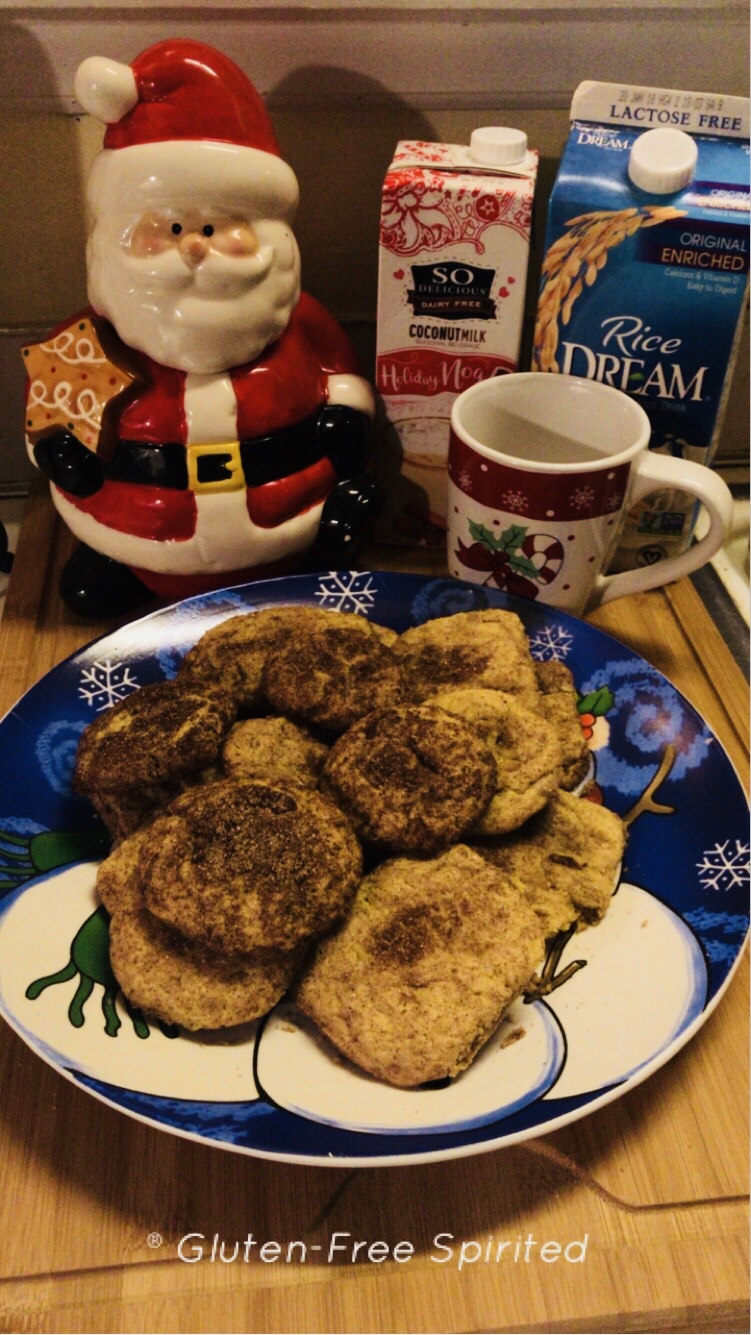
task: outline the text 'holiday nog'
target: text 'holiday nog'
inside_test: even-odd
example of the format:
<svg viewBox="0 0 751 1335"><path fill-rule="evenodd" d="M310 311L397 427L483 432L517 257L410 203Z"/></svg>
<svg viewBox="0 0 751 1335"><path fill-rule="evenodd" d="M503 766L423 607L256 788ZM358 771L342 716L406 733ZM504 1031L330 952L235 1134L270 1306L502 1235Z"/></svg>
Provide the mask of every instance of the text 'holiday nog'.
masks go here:
<svg viewBox="0 0 751 1335"><path fill-rule="evenodd" d="M524 133L500 126L475 130L469 146L401 140L383 184L380 232L376 384L382 408L377 443L377 469L384 500L376 537L391 544L441 546L445 541L448 440L451 408L457 394L476 382L518 369L538 153L528 149Z"/></svg>

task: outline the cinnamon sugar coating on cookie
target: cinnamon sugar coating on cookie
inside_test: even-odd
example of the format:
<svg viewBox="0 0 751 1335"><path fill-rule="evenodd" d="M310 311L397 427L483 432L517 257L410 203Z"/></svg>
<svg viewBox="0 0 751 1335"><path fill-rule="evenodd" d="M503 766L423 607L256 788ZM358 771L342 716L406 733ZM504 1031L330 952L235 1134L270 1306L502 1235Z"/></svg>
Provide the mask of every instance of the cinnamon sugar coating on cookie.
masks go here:
<svg viewBox="0 0 751 1335"><path fill-rule="evenodd" d="M433 851L459 839L472 827L491 798L495 785L496 764L489 746L470 725L442 710L423 705L375 710L356 723L334 743L324 767L322 786L346 812L355 830L365 842L390 851Z"/></svg>
<svg viewBox="0 0 751 1335"><path fill-rule="evenodd" d="M396 634L386 628L374 627L360 615L343 613L308 605L288 605L261 609L232 616L209 629L185 656L179 669L179 678L187 682L213 683L234 699L241 713L253 712L264 703L261 678L268 653L290 640L302 645L308 632L318 627L334 627L339 630L350 629L357 633L374 634L386 643L396 639Z"/></svg>
<svg viewBox="0 0 751 1335"><path fill-rule="evenodd" d="M262 947L290 948L329 929L348 910L362 871L361 849L338 807L316 792L260 782L223 780L183 794L151 825L148 849L140 856L139 869L146 905L159 918L190 939L221 953L246 953Z"/></svg>
<svg viewBox="0 0 751 1335"><path fill-rule="evenodd" d="M556 732L551 724L507 693L479 688L467 688L441 693L427 702L436 707L444 709L469 723L488 744L495 758L496 768L495 792L473 827L474 834L502 834L517 828L538 811L555 795L560 785L562 766L561 750Z"/></svg>
<svg viewBox="0 0 751 1335"><path fill-rule="evenodd" d="M313 628L302 638L291 638L271 651L266 660L262 677L262 691L269 703L284 715L300 719L338 733L345 731L351 724L371 710L399 703L402 697L402 668L399 660L367 622L356 625L330 625Z"/></svg>
<svg viewBox="0 0 751 1335"><path fill-rule="evenodd" d="M203 769L217 760L221 745L236 715L232 700L212 690L193 690L173 681L144 686L99 715L83 732L78 746L73 781L74 789L89 799L115 838L120 838L132 832L156 809L166 804L185 784L197 779Z"/></svg>
<svg viewBox="0 0 751 1335"><path fill-rule="evenodd" d="M493 1033L510 1003L526 989L545 955L542 934L520 886L462 844L431 858L392 858L364 879L348 919L336 933L319 944L294 993L297 1004L344 1055L378 1079L406 1088L459 1075Z"/></svg>
<svg viewBox="0 0 751 1335"><path fill-rule="evenodd" d="M510 693L534 708L539 696L534 666L523 625L516 613L498 609L486 609L437 618L407 630L399 638L394 647L395 653L402 659L406 686L410 701L419 703L441 691L469 687L490 688Z"/></svg>

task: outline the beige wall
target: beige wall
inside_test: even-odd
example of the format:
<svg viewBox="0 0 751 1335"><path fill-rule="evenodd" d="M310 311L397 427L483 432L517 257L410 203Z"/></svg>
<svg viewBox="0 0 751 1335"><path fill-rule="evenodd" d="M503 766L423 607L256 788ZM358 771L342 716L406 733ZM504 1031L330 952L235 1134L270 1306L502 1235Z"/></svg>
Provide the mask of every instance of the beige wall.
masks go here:
<svg viewBox="0 0 751 1335"><path fill-rule="evenodd" d="M19 345L75 312L85 302L84 178L101 141L101 126L75 114L74 72L83 56L98 53L125 62L155 41L178 36L197 38L227 51L251 76L271 110L282 148L301 181L302 197L298 226L305 285L351 327L367 358L372 357L380 184L397 139L413 137L465 142L475 124L518 124L542 153L530 297L533 305L546 201L566 135L571 93L583 78L745 94L748 86L748 9L743 0L538 0L229 0L130 0L56 0L0 0L0 193L3 227L0 255L0 487L28 472L21 436L23 381ZM725 436L746 457L747 351L741 351Z"/></svg>
<svg viewBox="0 0 751 1335"><path fill-rule="evenodd" d="M375 312L380 185L397 139L415 137L466 143L475 124L517 124L542 151L541 194L547 193L567 130L566 113L484 108L481 117L474 111L441 111L425 114L400 107L394 110L370 107L359 116L343 108L274 111L273 120L283 153L294 168L302 190L297 225L305 285L344 319L369 319ZM101 146L102 126L89 118L51 114L9 116L0 127L0 189L3 206L5 241L1 325L55 322L85 302L85 255L84 182L91 162Z"/></svg>
<svg viewBox="0 0 751 1335"><path fill-rule="evenodd" d="M540 203L548 191L567 130L566 112L484 108L481 116L470 110L413 111L399 103L394 107L369 105L359 113L343 107L272 110L272 117L282 151L298 176L302 194L296 229L301 251L304 285L350 326L368 374L371 370L376 299L378 234L381 182L398 138L416 137L465 142L476 123L518 124L542 152ZM40 336L86 303L84 181L102 140L102 125L88 117L51 113L11 114L0 125L0 195L3 205L5 239L0 300L0 374L5 386L0 402L0 485L29 474L15 417L7 404L21 401L23 378L17 347L30 336ZM544 224L544 207L538 209L538 228Z"/></svg>
<svg viewBox="0 0 751 1335"><path fill-rule="evenodd" d="M416 111L399 102L396 106L272 108L273 119L282 150L298 175L302 192L297 230L302 256L304 285L350 325L370 374L376 297L379 197L382 178L397 139L415 137L466 143L475 124L514 124L525 130L542 155L528 306L533 307L546 202L567 132L567 113L561 108L495 108ZM0 405L0 486L29 474L11 404L21 394L23 380L16 348L30 332L40 334L86 303L83 184L91 162L101 144L102 126L88 118L54 113L10 114L0 126L0 186L4 224L0 318L0 373L3 383ZM720 452L748 459L748 341L741 350Z"/></svg>

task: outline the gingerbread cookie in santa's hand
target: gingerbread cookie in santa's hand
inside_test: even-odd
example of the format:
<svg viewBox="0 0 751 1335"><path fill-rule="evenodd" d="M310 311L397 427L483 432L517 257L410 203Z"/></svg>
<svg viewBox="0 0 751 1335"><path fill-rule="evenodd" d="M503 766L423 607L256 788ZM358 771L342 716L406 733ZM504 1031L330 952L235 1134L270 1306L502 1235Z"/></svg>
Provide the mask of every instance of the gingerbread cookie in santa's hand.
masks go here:
<svg viewBox="0 0 751 1335"><path fill-rule="evenodd" d="M377 491L366 474L375 401L343 330L326 308L300 289L300 258L292 227L299 196L295 174L282 158L263 101L243 72L221 53L195 41L173 40L153 46L127 65L95 56L82 62L74 87L80 105L108 127L87 184L91 227L87 255L89 309L55 332L47 343L24 349L28 372L27 441L31 458L50 479L54 504L80 544L62 574L60 589L66 604L89 617L127 612L156 597L178 598L299 568L332 568L349 561L377 506Z"/></svg>

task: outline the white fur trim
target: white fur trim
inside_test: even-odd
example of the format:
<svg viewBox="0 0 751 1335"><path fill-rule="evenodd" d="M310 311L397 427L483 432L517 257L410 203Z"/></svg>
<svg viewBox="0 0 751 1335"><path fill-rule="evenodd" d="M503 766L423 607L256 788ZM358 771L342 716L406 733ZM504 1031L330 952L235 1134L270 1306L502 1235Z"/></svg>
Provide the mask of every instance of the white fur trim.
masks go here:
<svg viewBox="0 0 751 1335"><path fill-rule="evenodd" d="M84 110L106 124L118 123L138 103L138 93L135 76L131 67L104 57L92 56L83 61L76 72L74 83L74 94Z"/></svg>
<svg viewBox="0 0 751 1335"><path fill-rule="evenodd" d="M186 418L187 434L186 441L187 445L200 444L225 443L237 439L237 402L230 374L214 374L204 375L188 374L185 381L183 405Z"/></svg>
<svg viewBox="0 0 751 1335"><path fill-rule="evenodd" d="M222 573L268 564L305 551L311 546L318 532L323 504L318 504L273 528L258 528L248 516L245 489L230 493L197 496L197 521L195 534L190 539L178 541L159 541L132 536L107 527L72 504L53 484L50 489L53 502L66 525L77 539L103 554L128 565L162 574L188 575Z"/></svg>
<svg viewBox="0 0 751 1335"><path fill-rule="evenodd" d="M332 404L343 404L365 413L372 417L375 410L375 403L373 390L367 381L362 377L348 373L337 373L329 376L328 381L328 402Z"/></svg>
<svg viewBox="0 0 751 1335"><path fill-rule="evenodd" d="M146 211L193 208L197 205L234 211L250 219L271 218L292 222L299 196L299 187L292 168L280 158L263 150L214 141L186 141L157 142L101 151L95 159L88 180L89 205L97 216L104 212L134 221Z"/></svg>

